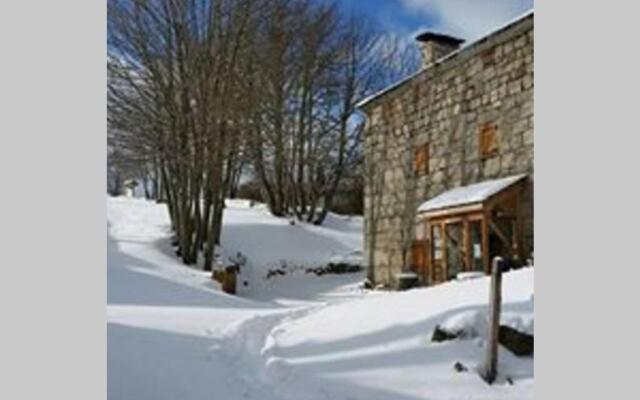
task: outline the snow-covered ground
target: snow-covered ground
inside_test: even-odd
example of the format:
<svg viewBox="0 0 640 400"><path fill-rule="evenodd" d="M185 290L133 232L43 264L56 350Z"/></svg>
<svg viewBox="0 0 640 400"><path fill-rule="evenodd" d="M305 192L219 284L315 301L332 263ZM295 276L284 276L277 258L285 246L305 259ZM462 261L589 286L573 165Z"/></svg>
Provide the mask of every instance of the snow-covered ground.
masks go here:
<svg viewBox="0 0 640 400"><path fill-rule="evenodd" d="M488 277L466 281L446 283L432 288L412 290L405 292L376 293L344 303L326 306L304 317L280 324L274 332L275 338L270 342L268 364L277 359L277 367L273 370L274 378L285 382L298 399L305 399L304 393L325 392L329 398L406 399L524 399L533 397L533 358L517 358L500 347L499 360L503 380L507 375L514 381L514 385L500 384L489 388L474 371L486 352L483 337L486 331L484 324L489 285ZM533 327L533 268L505 274L502 322L525 331L531 331ZM473 339L436 343L430 342L431 335L437 323L452 328L476 328L482 336ZM457 360L470 369L468 373L456 374L453 367Z"/></svg>
<svg viewBox="0 0 640 400"><path fill-rule="evenodd" d="M365 292L358 288L363 274L319 276L301 271L264 280L265 271L284 260L289 267L324 264L335 255L361 249L361 219L331 216L324 227L296 224L269 216L262 204L251 208L247 202L231 201L224 215L223 244L226 254L244 253L248 261L241 278L248 281L238 297L223 294L207 273L181 265L173 255L169 243L168 220L165 207L139 199L108 198L108 250L108 399L253 399L276 400L357 399L525 399L533 397L533 359L515 357L501 348L499 370L513 380L513 385L503 383L488 387L473 370L484 356L483 337L434 344L428 341L436 324L482 331L489 284L485 277L399 293ZM503 322L529 332L533 329L533 269L505 274L503 294ZM460 360L470 371L456 374L452 365Z"/></svg>
<svg viewBox="0 0 640 400"><path fill-rule="evenodd" d="M248 200L227 200L223 221L223 229L221 242L225 259L233 258L239 251L246 260L246 266L242 268L239 277L239 293L243 296L263 300L271 300L282 304L293 299L298 300L317 300L317 295L335 296L335 286L344 286L342 292L351 290L364 279L364 273L339 276L327 276L322 279L309 279L306 269L325 265L338 256L362 249L362 217L341 216L330 213L322 226L297 222L291 225L289 220L284 218L274 218L263 203L252 205ZM266 278L268 270L281 269L287 271L287 276L276 275L270 279Z"/></svg>
<svg viewBox="0 0 640 400"><path fill-rule="evenodd" d="M231 385L237 375L226 367L226 360L214 349L227 328L238 321L259 315L273 313L274 309L252 301L222 293L207 274L184 267L169 253L165 210L143 200L125 199L108 199L108 241L107 297L108 399L204 399L221 398L242 399L241 387Z"/></svg>

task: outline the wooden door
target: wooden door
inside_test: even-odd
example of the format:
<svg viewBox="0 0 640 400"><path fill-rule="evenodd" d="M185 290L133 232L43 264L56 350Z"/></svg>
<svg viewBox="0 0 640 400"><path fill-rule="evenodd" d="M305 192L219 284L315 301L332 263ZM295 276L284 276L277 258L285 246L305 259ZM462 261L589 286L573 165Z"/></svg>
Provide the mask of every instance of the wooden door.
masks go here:
<svg viewBox="0 0 640 400"><path fill-rule="evenodd" d="M423 277L427 276L427 257L426 250L427 248L425 240L416 240L412 242L411 260L412 266L416 274Z"/></svg>

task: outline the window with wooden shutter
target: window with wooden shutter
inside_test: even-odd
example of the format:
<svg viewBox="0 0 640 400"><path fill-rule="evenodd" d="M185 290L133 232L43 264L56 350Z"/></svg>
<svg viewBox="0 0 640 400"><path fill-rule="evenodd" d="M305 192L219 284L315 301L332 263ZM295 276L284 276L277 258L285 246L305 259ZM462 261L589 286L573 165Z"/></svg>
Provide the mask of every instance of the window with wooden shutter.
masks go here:
<svg viewBox="0 0 640 400"><path fill-rule="evenodd" d="M415 153L414 164L414 170L417 176L418 175L428 174L429 158L429 143L424 143L417 148Z"/></svg>
<svg viewBox="0 0 640 400"><path fill-rule="evenodd" d="M497 132L496 125L492 123L486 123L481 126L479 134L479 142L480 158L483 159L492 156L498 152L498 147Z"/></svg>

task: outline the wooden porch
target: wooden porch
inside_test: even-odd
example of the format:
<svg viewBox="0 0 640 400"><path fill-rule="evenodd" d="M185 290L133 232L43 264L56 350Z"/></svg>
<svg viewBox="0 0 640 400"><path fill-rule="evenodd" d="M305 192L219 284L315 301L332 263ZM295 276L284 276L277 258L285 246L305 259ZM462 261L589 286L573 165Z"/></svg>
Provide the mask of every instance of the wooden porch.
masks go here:
<svg viewBox="0 0 640 400"><path fill-rule="evenodd" d="M424 203L419 207L416 222L415 238L412 248L412 267L425 283L429 285L455 279L459 273L470 272L490 273L490 260L498 255L516 264L522 263L522 223L520 201L526 175L519 175L452 189Z"/></svg>

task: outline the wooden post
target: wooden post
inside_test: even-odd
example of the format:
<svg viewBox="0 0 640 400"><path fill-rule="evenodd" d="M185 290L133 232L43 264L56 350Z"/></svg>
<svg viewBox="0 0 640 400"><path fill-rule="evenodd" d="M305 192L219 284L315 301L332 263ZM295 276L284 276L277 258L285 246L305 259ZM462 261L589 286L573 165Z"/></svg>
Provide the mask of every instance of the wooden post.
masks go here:
<svg viewBox="0 0 640 400"><path fill-rule="evenodd" d="M490 259L489 239L488 238L489 233L488 232L488 223L487 221L490 216L486 213L483 214L481 229L481 243L482 248L481 252L482 256L482 261L484 269L487 274L491 273L491 266L489 265Z"/></svg>
<svg viewBox="0 0 640 400"><path fill-rule="evenodd" d="M497 375L498 345L499 328L501 307L501 291L502 271L503 259L500 257L495 257L492 263L491 286L489 304L489 321L487 350L485 362L480 371L481 376L488 384L492 384L495 380Z"/></svg>
<svg viewBox="0 0 640 400"><path fill-rule="evenodd" d="M447 228L447 223L443 222L441 225L441 231L442 255L441 266L442 264L441 273L441 278L440 282L446 282L448 279L448 251L447 246L448 246L446 230Z"/></svg>
<svg viewBox="0 0 640 400"><path fill-rule="evenodd" d="M425 226L426 238L424 245L423 253L425 257L425 264L424 268L423 273L424 284L427 285L431 284L430 276L430 272L432 269L432 247L433 239L431 230L431 226L425 222Z"/></svg>
<svg viewBox="0 0 640 400"><path fill-rule="evenodd" d="M472 271L471 252L469 225L469 222L466 216L463 220L463 251L464 271Z"/></svg>

